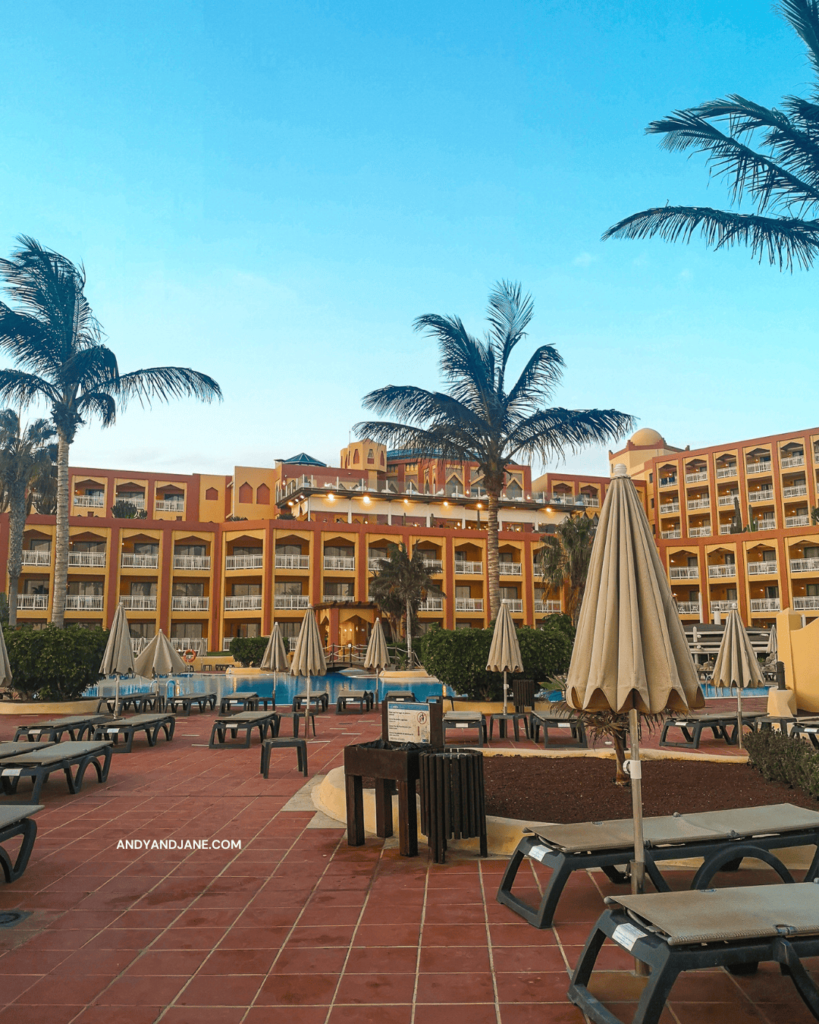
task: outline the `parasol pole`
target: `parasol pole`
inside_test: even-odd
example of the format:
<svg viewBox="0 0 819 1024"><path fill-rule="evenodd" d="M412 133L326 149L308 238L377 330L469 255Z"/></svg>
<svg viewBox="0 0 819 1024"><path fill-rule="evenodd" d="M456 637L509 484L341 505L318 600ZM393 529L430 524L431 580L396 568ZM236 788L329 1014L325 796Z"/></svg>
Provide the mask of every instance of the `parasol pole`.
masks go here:
<svg viewBox="0 0 819 1024"><path fill-rule="evenodd" d="M507 676L507 672L508 671L504 670L503 693L503 714L507 715L508 691Z"/></svg>
<svg viewBox="0 0 819 1024"><path fill-rule="evenodd" d="M738 708L737 723L738 731L737 735L738 749L743 751L743 735L742 730L743 726L742 711L742 690L741 679L739 679L737 685L737 696Z"/></svg>
<svg viewBox="0 0 819 1024"><path fill-rule="evenodd" d="M633 824L634 822L634 859L631 864L631 886L633 895L643 893L645 886L645 852L643 828L643 817L638 712L633 706L629 712L629 723L631 758L628 768L631 781ZM635 973L639 976L648 976L650 972L648 965L635 958Z"/></svg>

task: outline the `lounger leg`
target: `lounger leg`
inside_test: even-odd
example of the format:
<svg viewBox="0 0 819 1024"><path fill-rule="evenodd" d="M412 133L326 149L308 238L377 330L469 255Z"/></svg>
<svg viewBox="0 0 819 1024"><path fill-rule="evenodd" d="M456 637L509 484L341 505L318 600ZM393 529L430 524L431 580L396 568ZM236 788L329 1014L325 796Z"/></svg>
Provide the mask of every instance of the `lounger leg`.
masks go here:
<svg viewBox="0 0 819 1024"><path fill-rule="evenodd" d="M716 853L706 860L695 875L691 885L691 889L699 889L708 888L714 875L731 862L737 860L741 861L745 857L751 857L763 861L773 868L785 883L793 883L794 879L782 862L770 851L754 845L743 845L741 846L731 846Z"/></svg>
<svg viewBox="0 0 819 1024"><path fill-rule="evenodd" d="M773 952L776 960L780 963L782 972L790 976L801 998L815 1018L819 1019L819 993L814 982L804 967L799 957L791 944L784 939L778 939L775 944Z"/></svg>
<svg viewBox="0 0 819 1024"><path fill-rule="evenodd" d="M47 773L36 770L34 775L30 776L32 779L33 786L31 794L31 799L32 803L38 803L43 783L47 780L49 772ZM15 781L15 790L16 788L16 779Z"/></svg>
<svg viewBox="0 0 819 1024"><path fill-rule="evenodd" d="M33 848L37 830L36 822L32 819L27 818L6 830L0 836L0 842L4 842L18 835L22 835L22 842L15 861L12 865L11 859L4 849L0 848L0 862L6 882L10 883L18 879L25 871Z"/></svg>
<svg viewBox="0 0 819 1024"><path fill-rule="evenodd" d="M602 866L601 869L608 879L615 884L624 885L628 884L630 880L630 872L626 871L622 872L614 866Z"/></svg>
<svg viewBox="0 0 819 1024"><path fill-rule="evenodd" d="M566 883L572 872L573 868L568 865L562 853L549 856L548 866L553 870L538 908L533 908L511 892L511 888L520 865L531 847L527 837L523 838L513 854L502 878L496 897L499 902L509 907L535 927L540 929L551 927L556 907Z"/></svg>
<svg viewBox="0 0 819 1024"><path fill-rule="evenodd" d="M663 950L664 955L664 962L659 965L652 964L648 983L644 989L634 1016L632 1024L657 1024L664 1009L671 990L680 972L674 963L673 957L669 954L667 945Z"/></svg>

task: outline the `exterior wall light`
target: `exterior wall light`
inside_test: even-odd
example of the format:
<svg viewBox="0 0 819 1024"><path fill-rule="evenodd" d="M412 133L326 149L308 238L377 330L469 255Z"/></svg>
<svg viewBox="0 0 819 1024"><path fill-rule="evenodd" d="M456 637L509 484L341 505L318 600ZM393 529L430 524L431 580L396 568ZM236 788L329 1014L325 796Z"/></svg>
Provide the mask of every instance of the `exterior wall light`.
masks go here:
<svg viewBox="0 0 819 1024"><path fill-rule="evenodd" d="M335 495L332 493L328 493L327 497L329 501L333 501L335 499Z"/></svg>

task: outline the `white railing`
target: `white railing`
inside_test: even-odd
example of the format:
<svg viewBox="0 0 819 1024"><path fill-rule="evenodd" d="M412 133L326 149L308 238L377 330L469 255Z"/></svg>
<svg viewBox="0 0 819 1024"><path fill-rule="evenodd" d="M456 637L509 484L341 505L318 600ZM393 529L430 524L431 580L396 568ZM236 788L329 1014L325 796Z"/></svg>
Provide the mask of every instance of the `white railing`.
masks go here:
<svg viewBox="0 0 819 1024"><path fill-rule="evenodd" d="M552 614L561 612L561 602L552 600L546 601L541 601L535 600L534 605L535 614Z"/></svg>
<svg viewBox="0 0 819 1024"><path fill-rule="evenodd" d="M309 595L285 595L279 594L274 596L274 608L287 610L305 609L309 607Z"/></svg>
<svg viewBox="0 0 819 1024"><path fill-rule="evenodd" d="M677 485L677 476L671 477L661 478L659 482L660 488L671 487Z"/></svg>
<svg viewBox="0 0 819 1024"><path fill-rule="evenodd" d="M523 609L523 604L522 599L502 599L502 603L508 605L511 613L522 613Z"/></svg>
<svg viewBox="0 0 819 1024"><path fill-rule="evenodd" d="M718 479L723 479L735 477L737 476L737 465L731 465L733 466L718 467L716 471L716 475Z"/></svg>
<svg viewBox="0 0 819 1024"><path fill-rule="evenodd" d="M121 568L130 568L155 569L158 567L159 554L136 554L123 552L121 556Z"/></svg>
<svg viewBox="0 0 819 1024"><path fill-rule="evenodd" d="M188 638L168 637L173 648L178 651L187 651L192 650L199 655L204 655L207 649L207 640L200 638Z"/></svg>
<svg viewBox="0 0 819 1024"><path fill-rule="evenodd" d="M577 499L577 502L587 507L599 507L600 503L599 498L600 497L580 494Z"/></svg>
<svg viewBox="0 0 819 1024"><path fill-rule="evenodd" d="M104 603L104 595L66 594L66 610L87 610L102 611Z"/></svg>
<svg viewBox="0 0 819 1024"><path fill-rule="evenodd" d="M461 598L455 598L455 608L456 612L483 612L483 608L484 604L483 599Z"/></svg>
<svg viewBox="0 0 819 1024"><path fill-rule="evenodd" d="M793 601L793 607L795 611L815 610L819 609L819 596L811 596L807 597L795 597Z"/></svg>
<svg viewBox="0 0 819 1024"><path fill-rule="evenodd" d="M712 531L710 526L703 526L689 529L689 536L694 537L707 537L712 535Z"/></svg>
<svg viewBox="0 0 819 1024"><path fill-rule="evenodd" d="M767 518L762 518L757 521L758 530L776 530L776 519L772 516Z"/></svg>
<svg viewBox="0 0 819 1024"><path fill-rule="evenodd" d="M780 609L780 598L766 598L764 599L752 599L750 602L751 608L751 612L767 613L768 612L778 612Z"/></svg>
<svg viewBox="0 0 819 1024"><path fill-rule="evenodd" d="M275 554L275 568L280 569L309 569L309 556L303 555L283 555Z"/></svg>
<svg viewBox="0 0 819 1024"><path fill-rule="evenodd" d="M49 595L45 594L18 594L17 601L17 606L19 610L44 610L48 608Z"/></svg>
<svg viewBox="0 0 819 1024"><path fill-rule="evenodd" d="M225 597L225 611L254 610L261 610L262 604L262 594L257 595L251 595L229 596Z"/></svg>
<svg viewBox="0 0 819 1024"><path fill-rule="evenodd" d="M718 506L722 507L729 506L733 506L735 499L739 497L738 492L732 494L722 495L718 496Z"/></svg>
<svg viewBox="0 0 819 1024"><path fill-rule="evenodd" d="M443 564L442 560L436 559L429 559L425 558L423 562L424 567L429 574L439 574L443 572Z"/></svg>
<svg viewBox="0 0 819 1024"><path fill-rule="evenodd" d="M685 479L687 483L698 483L707 480L708 476L707 471L699 471L701 472L686 473Z"/></svg>
<svg viewBox="0 0 819 1024"><path fill-rule="evenodd" d="M683 567L671 567L669 571L670 579L697 579L699 576L699 570L698 566L687 566Z"/></svg>
<svg viewBox="0 0 819 1024"><path fill-rule="evenodd" d="M819 572L819 558L804 558L802 559L794 559L790 560L790 566L791 572L797 573L812 572Z"/></svg>
<svg viewBox="0 0 819 1024"><path fill-rule="evenodd" d="M736 576L736 564L718 564L716 565L709 565L708 570L708 574L710 578L719 577L731 577Z"/></svg>
<svg viewBox="0 0 819 1024"><path fill-rule="evenodd" d="M146 507L146 503L144 495L136 497L131 497L121 494L117 494L115 498L115 502L124 502L132 505L136 508L140 510L144 509Z"/></svg>
<svg viewBox="0 0 819 1024"><path fill-rule="evenodd" d="M75 495L73 498L73 504L77 507L86 507L99 508L104 507L104 496L84 496Z"/></svg>
<svg viewBox="0 0 819 1024"><path fill-rule="evenodd" d="M221 649L226 651L229 650L232 642L235 637L224 637L223 640ZM290 638L290 649L292 652L295 638Z"/></svg>
<svg viewBox="0 0 819 1024"><path fill-rule="evenodd" d="M483 574L483 562L465 561L455 560L455 573L459 575L476 574Z"/></svg>
<svg viewBox="0 0 819 1024"><path fill-rule="evenodd" d="M786 458L782 458L780 464L782 469L786 469L793 468L805 465L805 461L804 454L802 454Z"/></svg>
<svg viewBox="0 0 819 1024"><path fill-rule="evenodd" d="M701 606L699 602L678 602L677 605L678 613L681 615L689 615L694 614L699 615Z"/></svg>
<svg viewBox="0 0 819 1024"><path fill-rule="evenodd" d="M767 575L776 574L778 570L778 565L777 561L769 561L762 560L758 561L747 561L747 569L749 575Z"/></svg>
<svg viewBox="0 0 819 1024"><path fill-rule="evenodd" d="M687 510L692 510L710 507L710 498L702 498L688 501L687 504Z"/></svg>
<svg viewBox="0 0 819 1024"><path fill-rule="evenodd" d="M226 556L226 571L246 569L259 569L263 568L263 555L258 555Z"/></svg>
<svg viewBox="0 0 819 1024"><path fill-rule="evenodd" d="M746 474L750 475L771 473L772 469L772 461L762 461L764 462L750 463L746 464Z"/></svg>
<svg viewBox="0 0 819 1024"><path fill-rule="evenodd" d="M324 569L338 571L355 571L355 558L341 557L334 557L324 556Z"/></svg>
<svg viewBox="0 0 819 1024"><path fill-rule="evenodd" d="M166 500L157 499L155 502L155 511L178 512L184 512L184 501Z"/></svg>
<svg viewBox="0 0 819 1024"><path fill-rule="evenodd" d="M106 552L81 552L69 551L68 556L68 563L69 567L105 567L106 563Z"/></svg>
<svg viewBox="0 0 819 1024"><path fill-rule="evenodd" d="M763 489L765 490L753 491L749 491L748 496L749 502L754 503L766 501L773 501L774 497L774 493L773 489Z"/></svg>
<svg viewBox="0 0 819 1024"><path fill-rule="evenodd" d="M730 534L732 531L732 524L725 524L720 526L719 532L721 536L722 535Z"/></svg>
<svg viewBox="0 0 819 1024"><path fill-rule="evenodd" d="M157 599L156 595L124 595L120 597L120 602L126 610L136 610L145 611L156 610L157 606Z"/></svg>
<svg viewBox="0 0 819 1024"><path fill-rule="evenodd" d="M22 555L22 565L31 565L48 566L51 562L51 550L23 550Z"/></svg>
<svg viewBox="0 0 819 1024"><path fill-rule="evenodd" d="M522 564L518 562L499 562L499 571L500 575L513 576L518 576L522 574Z"/></svg>
<svg viewBox="0 0 819 1024"><path fill-rule="evenodd" d="M802 496L806 496L808 492L806 484L798 484L793 486L783 488L783 496L785 499L801 497Z"/></svg>
<svg viewBox="0 0 819 1024"><path fill-rule="evenodd" d="M737 600L719 600L710 602L710 609L712 613L717 612L726 612L737 609L738 605Z"/></svg>
<svg viewBox="0 0 819 1024"><path fill-rule="evenodd" d="M786 516L785 521L785 528L791 528L809 526L811 523L811 518L809 514L800 514L802 515L789 516L791 517Z"/></svg>
<svg viewBox="0 0 819 1024"><path fill-rule="evenodd" d="M210 570L211 564L210 556L188 556L174 555L172 568L191 571L206 571Z"/></svg>
<svg viewBox="0 0 819 1024"><path fill-rule="evenodd" d="M676 539L681 538L681 530L676 528L675 530L661 531L661 537L664 539Z"/></svg>
<svg viewBox="0 0 819 1024"><path fill-rule="evenodd" d="M322 599L324 603L350 603L355 601L355 595L350 593L338 594L330 594L324 593Z"/></svg>
<svg viewBox="0 0 819 1024"><path fill-rule="evenodd" d="M443 598L428 598L425 600L420 602L419 607L419 611L431 612L442 611L443 609Z"/></svg>
<svg viewBox="0 0 819 1024"><path fill-rule="evenodd" d="M209 611L209 597L203 596L172 596L172 611Z"/></svg>
<svg viewBox="0 0 819 1024"><path fill-rule="evenodd" d="M377 557L368 557L368 570L372 572L380 572L382 568L381 562L387 556L381 556Z"/></svg>
<svg viewBox="0 0 819 1024"><path fill-rule="evenodd" d="M661 503L659 507L661 515L668 515L674 513L679 513L680 509L680 505L679 502Z"/></svg>

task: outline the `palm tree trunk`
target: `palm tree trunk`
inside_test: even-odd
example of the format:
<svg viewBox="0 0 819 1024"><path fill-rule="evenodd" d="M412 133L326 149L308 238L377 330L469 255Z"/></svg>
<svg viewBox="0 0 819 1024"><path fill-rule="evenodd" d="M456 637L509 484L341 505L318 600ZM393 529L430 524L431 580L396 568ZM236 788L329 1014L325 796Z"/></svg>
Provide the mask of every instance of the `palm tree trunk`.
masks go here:
<svg viewBox="0 0 819 1024"><path fill-rule="evenodd" d="M411 602L409 598L406 599L406 629L407 651L407 667L408 669L412 667L412 631L411 608Z"/></svg>
<svg viewBox="0 0 819 1024"><path fill-rule="evenodd" d="M56 512L54 588L52 598L51 624L63 628L66 600L68 565L69 519L69 456L70 444L60 431L58 445L57 474L57 507Z"/></svg>
<svg viewBox="0 0 819 1024"><path fill-rule="evenodd" d="M9 489L9 553L8 562L9 584L9 626L14 627L17 623L18 586L22 566L22 552L24 528L26 516L25 487L19 481L15 481Z"/></svg>
<svg viewBox="0 0 819 1024"><path fill-rule="evenodd" d="M487 525L488 573L490 620L496 619L500 609L499 586L499 562L498 551L499 545L498 534L499 530L498 515L499 491L487 489L487 502L488 506Z"/></svg>

